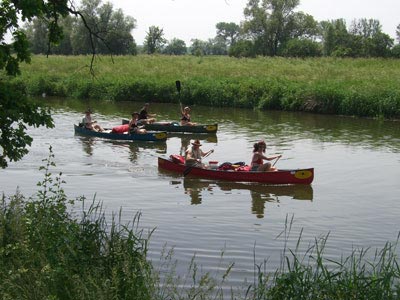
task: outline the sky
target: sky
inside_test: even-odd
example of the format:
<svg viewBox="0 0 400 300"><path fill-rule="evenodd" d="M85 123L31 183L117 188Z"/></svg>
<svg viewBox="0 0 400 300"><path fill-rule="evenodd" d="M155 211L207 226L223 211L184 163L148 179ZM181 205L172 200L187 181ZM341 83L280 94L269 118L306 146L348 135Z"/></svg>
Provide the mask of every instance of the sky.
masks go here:
<svg viewBox="0 0 400 300"><path fill-rule="evenodd" d="M216 36L216 24L220 22L233 22L239 24L244 20L243 12L248 0L103 0L103 3L111 2L116 10L121 8L126 16L130 16L136 19L136 27L132 33L135 40L138 45L142 44L150 26L157 26L163 29L165 38L169 41L174 38L183 39L188 47L191 43L191 39L207 40ZM378 1L366 0L300 0L300 4L295 10L310 14L318 21L344 18L349 27L353 19L370 18L380 20L383 32L395 38L396 27L400 22L400 0L382 0Z"/></svg>

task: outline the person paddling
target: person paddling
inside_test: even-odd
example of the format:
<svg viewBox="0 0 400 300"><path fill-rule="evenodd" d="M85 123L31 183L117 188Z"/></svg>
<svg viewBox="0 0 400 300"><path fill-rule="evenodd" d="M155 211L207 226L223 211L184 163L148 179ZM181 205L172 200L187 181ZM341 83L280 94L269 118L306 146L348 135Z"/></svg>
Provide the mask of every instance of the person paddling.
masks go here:
<svg viewBox="0 0 400 300"><path fill-rule="evenodd" d="M272 160L280 158L283 155L279 155L270 157L265 156L264 154L266 150L266 143L263 141L259 141L253 145L253 154L251 162L251 171L259 171L263 172L270 171L277 171L277 168L273 167L270 162L264 163L263 164L263 160L271 161Z"/></svg>
<svg viewBox="0 0 400 300"><path fill-rule="evenodd" d="M199 140L197 138L195 141L191 143L192 145L188 147L188 148L185 153L185 165L188 166L193 166L200 167L204 168L205 167L202 163L202 157L204 157L215 151L212 149L207 152L203 152L200 148L202 146Z"/></svg>
<svg viewBox="0 0 400 300"><path fill-rule="evenodd" d="M187 106L184 108L183 109L181 104L181 114L180 125L183 126L194 126L198 124L191 122L191 118L190 113L191 109Z"/></svg>

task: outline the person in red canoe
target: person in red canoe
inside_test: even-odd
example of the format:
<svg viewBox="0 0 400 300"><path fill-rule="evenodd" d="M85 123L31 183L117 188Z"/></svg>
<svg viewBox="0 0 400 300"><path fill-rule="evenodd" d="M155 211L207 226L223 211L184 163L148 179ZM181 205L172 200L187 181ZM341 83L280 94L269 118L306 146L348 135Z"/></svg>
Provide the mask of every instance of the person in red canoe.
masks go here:
<svg viewBox="0 0 400 300"><path fill-rule="evenodd" d="M139 126L138 123L139 118L139 114L138 112L134 112L133 114L132 112L132 117L129 123L129 131L132 135L133 133L140 134L144 134L147 132L146 129L142 128L144 126Z"/></svg>
<svg viewBox="0 0 400 300"><path fill-rule="evenodd" d="M205 167L202 163L202 157L207 156L215 151L212 149L207 152L203 152L200 148L201 144L199 140L198 139L193 142L192 141L192 146L189 146L185 153L185 165L188 166L195 166L204 168Z"/></svg>
<svg viewBox="0 0 400 300"><path fill-rule="evenodd" d="M191 109L187 106L184 108L183 109L181 104L181 116L182 114L180 121L180 125L183 126L194 126L198 124L191 122L191 118L190 113Z"/></svg>
<svg viewBox="0 0 400 300"><path fill-rule="evenodd" d="M263 163L263 160L271 161L272 160L280 158L282 155L273 156L269 157L265 156L264 154L266 150L266 143L263 141L259 141L253 145L253 154L251 162L251 167L250 171L259 171L263 172L270 171L277 171L276 167L271 166L271 162Z"/></svg>

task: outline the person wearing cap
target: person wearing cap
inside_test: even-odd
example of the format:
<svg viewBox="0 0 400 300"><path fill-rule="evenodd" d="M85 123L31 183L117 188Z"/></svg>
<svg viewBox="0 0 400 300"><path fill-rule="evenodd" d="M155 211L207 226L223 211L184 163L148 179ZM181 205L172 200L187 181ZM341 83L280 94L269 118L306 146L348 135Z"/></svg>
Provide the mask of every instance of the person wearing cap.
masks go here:
<svg viewBox="0 0 400 300"><path fill-rule="evenodd" d="M147 132L146 129L142 128L142 126L139 126L138 123L139 118L139 114L138 112L134 112L133 114L132 112L132 117L129 123L129 132L132 133L140 134L144 134Z"/></svg>
<svg viewBox="0 0 400 300"><path fill-rule="evenodd" d="M181 116L182 114L180 121L180 125L183 126L194 126L197 124L192 122L191 123L190 111L191 111L190 107L187 106L185 107L183 109L181 104Z"/></svg>
<svg viewBox="0 0 400 300"><path fill-rule="evenodd" d="M155 122L155 118L156 114L149 114L148 111L149 103L145 103L141 110L140 109L139 116L139 124L150 124Z"/></svg>
<svg viewBox="0 0 400 300"><path fill-rule="evenodd" d="M202 146L199 140L197 138L195 141L191 143L191 146L189 146L185 153L185 165L188 166L195 166L204 168L205 167L202 163L202 157L209 155L209 154L214 152L213 148L207 152L203 152L201 148L200 147Z"/></svg>
<svg viewBox="0 0 400 300"><path fill-rule="evenodd" d="M85 112L85 116L82 120L83 126L87 129L95 131L99 131L101 132L105 130L96 122L97 121L92 120L91 113L93 112L89 109L88 108Z"/></svg>
<svg viewBox="0 0 400 300"><path fill-rule="evenodd" d="M276 167L271 166L271 162L263 163L263 159L264 160L270 161L281 157L282 155L275 156L269 157L265 156L264 154L266 150L266 143L263 141L259 141L253 145L253 154L251 162L251 171L259 171L263 172L270 171L277 171Z"/></svg>

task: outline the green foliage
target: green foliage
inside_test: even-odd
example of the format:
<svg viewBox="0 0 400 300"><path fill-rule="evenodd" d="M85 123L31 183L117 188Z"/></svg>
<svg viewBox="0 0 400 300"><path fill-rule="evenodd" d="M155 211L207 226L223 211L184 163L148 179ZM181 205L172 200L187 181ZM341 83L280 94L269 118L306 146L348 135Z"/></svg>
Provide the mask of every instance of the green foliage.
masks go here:
<svg viewBox="0 0 400 300"><path fill-rule="evenodd" d="M124 16L122 10L114 10L112 5L109 3L101 5L101 1L83 1L79 9L84 19L68 15L63 18L58 20L59 26L53 29L49 24L50 20L47 18L34 18L32 22L25 24L25 31L28 37L31 49L34 54L61 54L65 55L78 54L90 54L94 52L102 54L133 54L136 50L136 45L130 32L135 28L135 19ZM59 38L53 41L48 41L51 33ZM88 26L92 36L89 34L87 26Z"/></svg>
<svg viewBox="0 0 400 300"><path fill-rule="evenodd" d="M324 21L320 23L323 40L325 55L337 57L389 57L393 46L393 39L388 35L382 32L380 24L378 20L370 19L369 20L365 19L354 20L348 31L344 18L336 20L328 21Z"/></svg>
<svg viewBox="0 0 400 300"><path fill-rule="evenodd" d="M239 40L229 48L229 56L238 57L236 58L246 57L255 58L256 56L256 51L254 45L251 41L245 40Z"/></svg>
<svg viewBox="0 0 400 300"><path fill-rule="evenodd" d="M163 30L156 26L150 26L144 41L144 49L148 55L149 54L161 53L163 48L167 41L164 37L164 33Z"/></svg>
<svg viewBox="0 0 400 300"><path fill-rule="evenodd" d="M232 22L228 23L224 22L220 22L216 24L217 32L217 37L223 39L224 43L225 42L226 46L230 46L234 44L237 40L239 36L240 32L240 26L235 23Z"/></svg>
<svg viewBox="0 0 400 300"><path fill-rule="evenodd" d="M274 56L278 54L281 48L291 39L305 37L316 34L317 30L317 23L312 16L299 12L293 10L300 4L299 0L249 0L244 12L246 20L243 24L243 31L252 37L256 48L256 53L262 55Z"/></svg>
<svg viewBox="0 0 400 300"><path fill-rule="evenodd" d="M261 57L254 59L243 58L239 59L222 56L211 56L199 58L192 56L157 56L142 55L138 56L119 56L114 58L114 64L110 64L109 59L100 59L96 64L96 71L100 74L94 80L84 74L88 71L80 67L86 62L86 57L51 57L35 56L33 64L23 66L24 72L20 80L31 95L40 96L44 92L50 95L97 99L131 101L178 102L174 81L178 80L182 81L181 102L187 104L196 104L214 106L231 106L264 109L275 109L333 114L354 115L372 117L399 118L400 80L400 61L392 59L349 59L319 58L309 59L265 58Z"/></svg>
<svg viewBox="0 0 400 300"><path fill-rule="evenodd" d="M0 212L0 295L5 299L153 299L154 283L152 277L152 266L146 261L147 247L147 240L138 228L139 214L135 217L132 224L122 225L117 223L114 216L109 225L100 204L92 203L90 207L79 213L74 213L72 209L80 202L84 207L84 197L72 200L68 199L62 188L61 173L55 177L49 170L55 166L51 147L49 158L45 160L45 166L41 167L44 172L44 180L38 184L39 192L29 200L18 194L7 199L3 195Z"/></svg>
<svg viewBox="0 0 400 300"><path fill-rule="evenodd" d="M32 139L26 132L27 126L44 126L52 128L54 126L48 109L41 107L27 98L25 91L25 85L20 82L15 81L13 82L6 78L0 79L0 97L1 101L0 120L0 144L2 152L0 154L0 167L4 168L8 166L8 161L19 161L28 151L27 147L31 145Z"/></svg>
<svg viewBox="0 0 400 300"><path fill-rule="evenodd" d="M383 248L370 254L370 249L354 249L349 256L342 258L339 262L326 258L324 254L329 235L316 239L313 245L309 245L301 250L302 230L297 241L295 249L291 249L286 246L282 254L281 266L274 274L267 274L264 269L266 262L257 266L257 277L248 294L249 299L265 300L270 299L308 299L312 300L327 299L345 300L350 299L366 300L375 299L398 299L400 290L400 272L397 259L396 250L398 239L394 244L387 242ZM285 246L288 243L292 224L285 228Z"/></svg>
<svg viewBox="0 0 400 300"><path fill-rule="evenodd" d="M185 42L182 40L174 38L168 44L163 51L164 54L175 55L185 55L187 52L187 48Z"/></svg>
<svg viewBox="0 0 400 300"><path fill-rule="evenodd" d="M394 46L391 50L391 56L395 58L400 58L400 44L398 44Z"/></svg>
<svg viewBox="0 0 400 300"><path fill-rule="evenodd" d="M291 40L287 42L285 46L281 51L280 55L287 57L298 57L302 58L309 57L317 57L322 56L321 45L318 43L314 41L307 39L291 39Z"/></svg>

